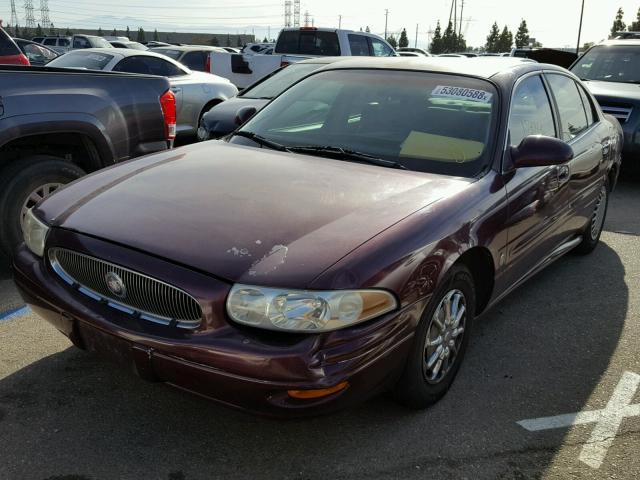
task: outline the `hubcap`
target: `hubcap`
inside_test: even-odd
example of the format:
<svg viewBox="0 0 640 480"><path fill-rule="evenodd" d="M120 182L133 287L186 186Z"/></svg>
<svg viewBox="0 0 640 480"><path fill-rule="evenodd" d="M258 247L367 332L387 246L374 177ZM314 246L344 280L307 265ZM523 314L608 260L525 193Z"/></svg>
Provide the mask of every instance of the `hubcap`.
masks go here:
<svg viewBox="0 0 640 480"><path fill-rule="evenodd" d="M453 366L460 350L464 334L466 319L466 301L463 293L456 288L448 292L439 303L431 319L427 332L424 350L423 375L427 383L436 384L442 380Z"/></svg>
<svg viewBox="0 0 640 480"><path fill-rule="evenodd" d="M24 203L21 210L21 228L23 225L25 216L28 210L34 206L40 201L47 197L53 193L65 184L59 183L47 183L40 186L30 193Z"/></svg>
<svg viewBox="0 0 640 480"><path fill-rule="evenodd" d="M607 191L606 186L603 185L600 190L596 203L592 216L591 227L591 239L596 240L602 228L605 216L607 200Z"/></svg>

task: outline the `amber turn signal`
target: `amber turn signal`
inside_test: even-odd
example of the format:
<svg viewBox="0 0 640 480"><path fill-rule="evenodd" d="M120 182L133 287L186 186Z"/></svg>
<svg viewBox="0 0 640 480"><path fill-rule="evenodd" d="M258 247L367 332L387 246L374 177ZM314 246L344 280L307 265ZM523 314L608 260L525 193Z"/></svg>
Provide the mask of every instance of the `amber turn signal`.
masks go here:
<svg viewBox="0 0 640 480"><path fill-rule="evenodd" d="M334 386L326 388L321 389L305 390L288 390L288 395L293 398L300 399L312 399L321 398L343 390L348 386L348 382L344 381Z"/></svg>

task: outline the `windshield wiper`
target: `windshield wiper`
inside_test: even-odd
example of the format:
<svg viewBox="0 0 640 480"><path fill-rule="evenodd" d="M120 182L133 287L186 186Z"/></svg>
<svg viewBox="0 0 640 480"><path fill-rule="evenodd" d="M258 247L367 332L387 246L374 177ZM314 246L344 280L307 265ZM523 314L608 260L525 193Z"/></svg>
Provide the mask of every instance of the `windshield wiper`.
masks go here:
<svg viewBox="0 0 640 480"><path fill-rule="evenodd" d="M233 133L234 136L238 136L247 138L261 145L274 150L281 151L286 151L288 152L292 150L288 147L279 143L272 141L253 132L240 130Z"/></svg>
<svg viewBox="0 0 640 480"><path fill-rule="evenodd" d="M365 153L333 146L293 146L291 147L287 147L287 150L296 153L319 154L324 154L332 158L357 161L367 163L378 166L408 170L407 167L396 161L379 158Z"/></svg>

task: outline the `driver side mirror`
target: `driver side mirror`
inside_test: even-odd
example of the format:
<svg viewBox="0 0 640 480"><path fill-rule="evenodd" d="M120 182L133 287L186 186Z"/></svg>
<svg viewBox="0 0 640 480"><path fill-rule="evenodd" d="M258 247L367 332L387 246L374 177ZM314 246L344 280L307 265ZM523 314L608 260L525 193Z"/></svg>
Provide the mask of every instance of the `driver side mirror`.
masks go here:
<svg viewBox="0 0 640 480"><path fill-rule="evenodd" d="M523 139L517 147L513 146L510 147L510 155L514 168L526 167L549 166L563 164L573 159L574 155L572 147L565 142L556 138L542 135L529 135Z"/></svg>
<svg viewBox="0 0 640 480"><path fill-rule="evenodd" d="M240 126L247 122L257 111L256 107L246 106L239 109L236 113L235 120L235 125Z"/></svg>

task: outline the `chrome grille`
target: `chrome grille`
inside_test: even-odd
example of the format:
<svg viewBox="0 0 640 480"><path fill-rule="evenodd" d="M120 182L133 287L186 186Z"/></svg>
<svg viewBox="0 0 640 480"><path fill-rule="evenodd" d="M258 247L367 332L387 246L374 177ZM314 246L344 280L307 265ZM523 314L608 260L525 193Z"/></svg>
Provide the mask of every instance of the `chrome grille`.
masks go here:
<svg viewBox="0 0 640 480"><path fill-rule="evenodd" d="M627 122L632 112L632 107L613 106L607 105L601 105L601 108L604 113L611 115L618 119L621 124Z"/></svg>
<svg viewBox="0 0 640 480"><path fill-rule="evenodd" d="M149 321L185 328L196 328L201 322L202 313L199 303L187 293L177 288L145 275L112 263L62 248L53 248L48 251L49 260L55 272L65 281L82 293L98 301L104 302L111 307ZM116 286L122 286L122 291L109 287L107 278L117 281Z"/></svg>

